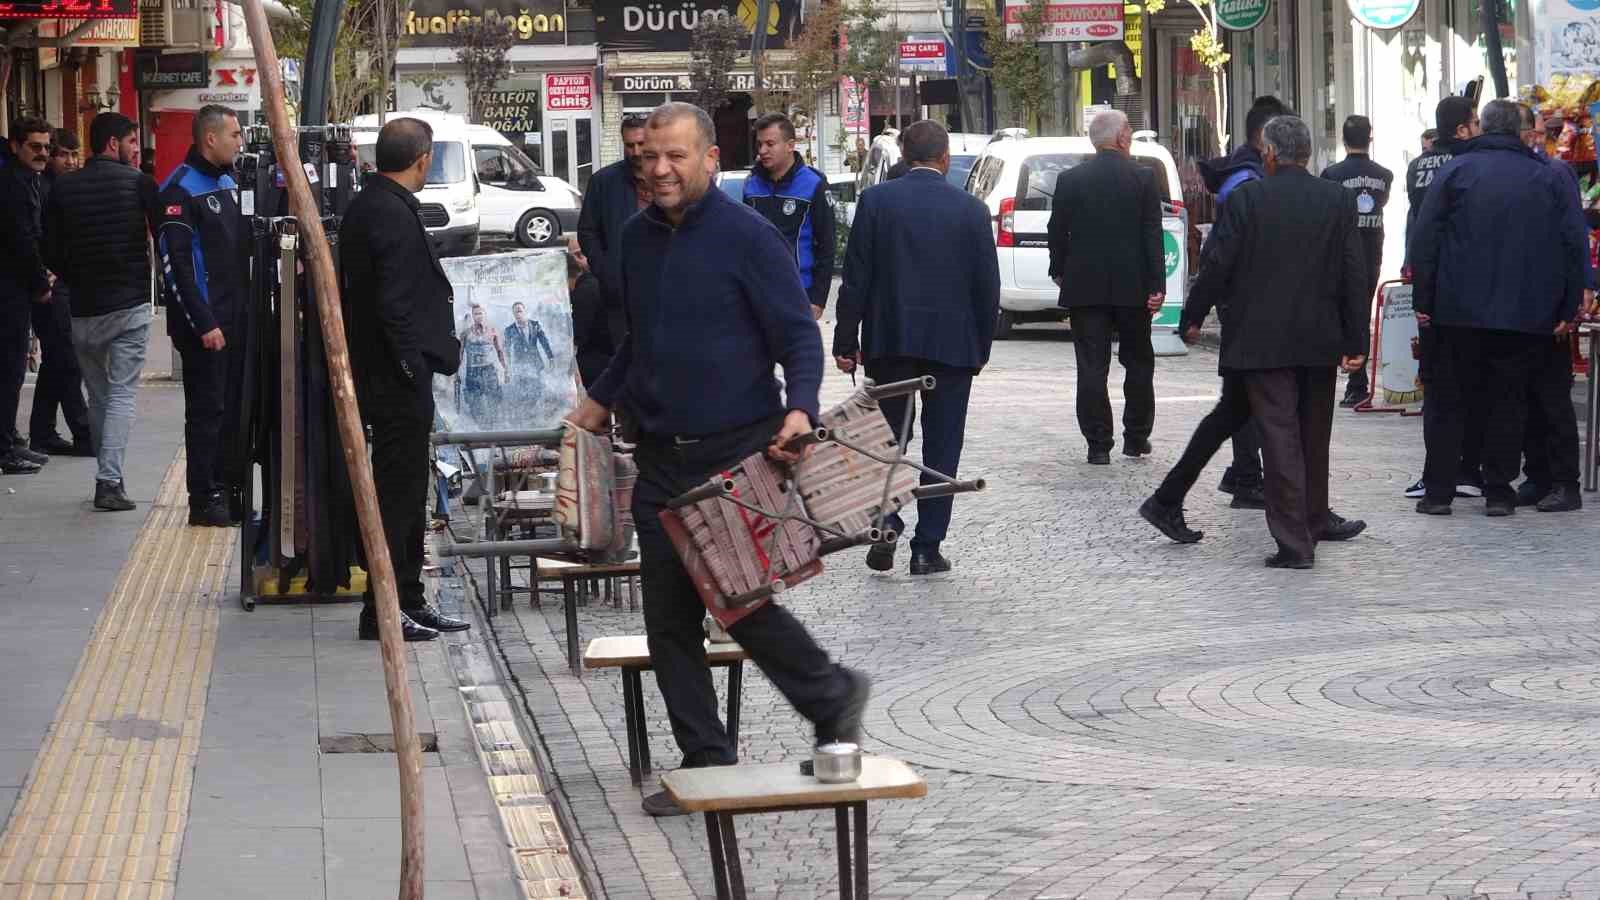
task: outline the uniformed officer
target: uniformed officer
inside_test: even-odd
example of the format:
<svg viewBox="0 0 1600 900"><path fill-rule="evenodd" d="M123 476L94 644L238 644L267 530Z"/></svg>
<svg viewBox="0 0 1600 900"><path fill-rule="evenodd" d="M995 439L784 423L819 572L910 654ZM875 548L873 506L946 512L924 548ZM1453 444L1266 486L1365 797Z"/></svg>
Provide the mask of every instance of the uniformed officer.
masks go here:
<svg viewBox="0 0 1600 900"><path fill-rule="evenodd" d="M1369 154L1372 137L1372 123L1366 116L1354 115L1347 118L1343 126L1343 139L1346 150L1346 158L1322 171L1322 178L1339 182L1357 196L1358 232L1362 240L1367 276L1367 290L1369 301L1375 294L1380 275L1384 236L1383 211L1387 203L1394 176L1390 170L1372 160ZM1350 407L1357 405L1370 394L1366 370L1363 369L1350 373L1341 406Z"/></svg>
<svg viewBox="0 0 1600 900"><path fill-rule="evenodd" d="M159 198L161 218L157 235L161 255L168 331L182 359L185 402L185 436L191 525L226 527L231 523L223 477L224 439L222 428L228 397L229 368L227 352L236 313L246 301L249 233L239 207L237 185L231 173L242 144L242 132L235 112L220 105L206 105L196 113L193 123L193 143L184 162L165 180Z"/></svg>

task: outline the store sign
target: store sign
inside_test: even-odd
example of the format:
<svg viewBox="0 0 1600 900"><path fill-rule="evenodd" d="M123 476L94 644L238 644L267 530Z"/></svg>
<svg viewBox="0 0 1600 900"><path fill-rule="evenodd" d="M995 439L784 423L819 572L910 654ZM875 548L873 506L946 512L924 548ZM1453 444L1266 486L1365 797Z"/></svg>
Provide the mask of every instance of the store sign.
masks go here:
<svg viewBox="0 0 1600 900"><path fill-rule="evenodd" d="M545 108L551 112L582 111L593 109L593 79L589 73L573 73L571 74L546 74L544 78L545 90Z"/></svg>
<svg viewBox="0 0 1600 900"><path fill-rule="evenodd" d="M1255 28L1264 21L1270 10L1270 0L1215 0L1217 22L1222 28L1233 31L1248 31Z"/></svg>
<svg viewBox="0 0 1600 900"><path fill-rule="evenodd" d="M616 93L683 93L695 90L691 76L686 73L667 74L615 75L612 80L612 90ZM793 72L776 72L767 74L766 87L768 91L786 92L796 90L797 82ZM748 93L755 89L755 76L750 71L728 74L727 91L735 93Z"/></svg>
<svg viewBox="0 0 1600 900"><path fill-rule="evenodd" d="M532 2L517 3L510 0L413 0L402 24L401 46L454 46L456 32L472 23L482 21L491 26L504 27L511 35L515 44L562 44L566 36L564 5L560 0L536 0Z"/></svg>
<svg viewBox="0 0 1600 900"><path fill-rule="evenodd" d="M747 34L753 33L759 11L758 0L594 0L596 39L601 48L628 51L691 51L694 29L703 16L737 20ZM800 32L801 0L768 0L767 49L785 48Z"/></svg>
<svg viewBox="0 0 1600 900"><path fill-rule="evenodd" d="M136 0L0 0L0 19L74 19L78 20L111 19L136 19L138 15Z"/></svg>
<svg viewBox="0 0 1600 900"><path fill-rule="evenodd" d="M927 38L913 37L900 44L899 50L901 71L910 72L927 72L944 74L946 70L947 46L942 38Z"/></svg>
<svg viewBox="0 0 1600 900"><path fill-rule="evenodd" d="M859 84L847 77L840 80L840 95L843 108L841 112L842 126L847 133L863 136L868 129L869 89L866 85Z"/></svg>
<svg viewBox="0 0 1600 900"><path fill-rule="evenodd" d="M1349 0L1349 8L1352 15L1356 20L1366 27L1379 30L1390 30L1399 28L1407 23L1418 11L1421 0Z"/></svg>
<svg viewBox="0 0 1600 900"><path fill-rule="evenodd" d="M140 53L135 60L134 79L136 88L140 90L161 90L179 88L203 89L209 87L211 77L205 53L158 54L152 53Z"/></svg>
<svg viewBox="0 0 1600 900"><path fill-rule="evenodd" d="M1124 4L1119 0L1107 3L1102 0L1047 0L1044 27L1039 42L1092 42L1121 40L1124 35ZM1007 39L1020 41L1023 32L1022 15L1029 5L1028 0L1006 0L1005 17Z"/></svg>
<svg viewBox="0 0 1600 900"><path fill-rule="evenodd" d="M540 130L538 90L495 90L482 92L478 122L505 134L522 134Z"/></svg>
<svg viewBox="0 0 1600 900"><path fill-rule="evenodd" d="M193 110L208 104L217 104L240 110L260 109L261 103L261 87L254 61L247 62L241 59L224 60L221 67L212 70L208 84L203 88L158 89L151 104L152 109Z"/></svg>

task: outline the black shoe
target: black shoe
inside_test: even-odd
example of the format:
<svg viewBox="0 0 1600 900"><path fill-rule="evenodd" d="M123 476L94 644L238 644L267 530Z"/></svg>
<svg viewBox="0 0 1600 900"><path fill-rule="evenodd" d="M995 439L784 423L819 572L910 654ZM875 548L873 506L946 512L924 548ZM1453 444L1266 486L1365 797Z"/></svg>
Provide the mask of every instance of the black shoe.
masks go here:
<svg viewBox="0 0 1600 900"><path fill-rule="evenodd" d="M41 465L26 459L13 452L0 457L0 474L13 475L35 474L42 469Z"/></svg>
<svg viewBox="0 0 1600 900"><path fill-rule="evenodd" d="M817 745L835 742L861 743L861 721L867 704L871 696L872 684L871 678L860 670L844 669L845 674L851 680L851 688L840 711L831 721L817 726L815 735Z"/></svg>
<svg viewBox="0 0 1600 900"><path fill-rule="evenodd" d="M1087 454L1087 462L1092 465L1110 465L1109 449L1090 449Z"/></svg>
<svg viewBox="0 0 1600 900"><path fill-rule="evenodd" d="M1583 505L1581 493L1575 484L1556 484L1549 493L1536 504L1536 509L1540 512L1556 512L1573 511L1581 509Z"/></svg>
<svg viewBox="0 0 1600 900"><path fill-rule="evenodd" d="M1152 496L1142 503L1138 510L1141 517L1174 542L1182 544L1191 544L1200 541L1204 533L1187 527L1181 506L1168 506Z"/></svg>
<svg viewBox="0 0 1600 900"><path fill-rule="evenodd" d="M437 608L430 605L425 605L414 609L408 609L404 611L406 616L416 623L424 627L441 632L457 632L471 629L471 622L443 615Z"/></svg>
<svg viewBox="0 0 1600 900"><path fill-rule="evenodd" d="M909 573L914 576L944 573L950 571L951 563L936 551L913 551L909 566Z"/></svg>
<svg viewBox="0 0 1600 900"><path fill-rule="evenodd" d="M1551 490L1545 486L1534 482L1530 479L1522 482L1516 489L1515 501L1517 506L1536 506Z"/></svg>
<svg viewBox="0 0 1600 900"><path fill-rule="evenodd" d="M1340 401L1339 406L1343 408L1353 408L1359 405L1368 398L1366 392L1348 392L1348 390Z"/></svg>
<svg viewBox="0 0 1600 900"><path fill-rule="evenodd" d="M656 793L644 797L641 804L642 810L649 815L658 818L688 815L664 789Z"/></svg>
<svg viewBox="0 0 1600 900"><path fill-rule="evenodd" d="M1125 438L1123 444L1122 451L1123 455L1136 458L1142 455L1150 455L1153 451L1152 446L1148 439L1133 439Z"/></svg>
<svg viewBox="0 0 1600 900"><path fill-rule="evenodd" d="M124 487L121 482L114 483L97 481L93 504L96 509L107 511L126 511L136 509L136 504L127 497Z"/></svg>
<svg viewBox="0 0 1600 900"><path fill-rule="evenodd" d="M188 521L190 526L211 527L228 527L231 523L225 496L222 492L216 492L207 496L197 503L192 502Z"/></svg>
<svg viewBox="0 0 1600 900"><path fill-rule="evenodd" d="M75 445L63 438L58 434L52 432L39 437L30 437L30 449L41 454L55 454L68 455L72 453Z"/></svg>
<svg viewBox="0 0 1600 900"><path fill-rule="evenodd" d="M1424 497L1417 502L1415 509L1420 514L1436 516L1447 516L1452 514L1452 506L1450 501L1440 501Z"/></svg>
<svg viewBox="0 0 1600 900"><path fill-rule="evenodd" d="M422 642L434 640L439 636L439 632L431 628L420 625L410 619L403 611L401 615L402 637L405 642ZM358 639L365 641L376 641L380 639L376 611L365 607L358 621Z"/></svg>
<svg viewBox="0 0 1600 900"><path fill-rule="evenodd" d="M1230 507L1234 509L1249 509L1264 510L1266 506L1263 488L1259 483L1236 483Z"/></svg>
<svg viewBox="0 0 1600 900"><path fill-rule="evenodd" d="M896 544L891 542L882 542L874 544L870 547L866 556L866 564L868 568L874 571L884 572L893 570Z"/></svg>
<svg viewBox="0 0 1600 900"><path fill-rule="evenodd" d="M1266 567L1275 569L1308 570L1314 568L1314 560L1291 555L1281 550L1266 558L1265 563Z"/></svg>
<svg viewBox="0 0 1600 900"><path fill-rule="evenodd" d="M1348 520L1329 510L1322 530L1316 537L1317 541L1338 542L1347 541L1361 534L1367 528L1367 523L1362 520Z"/></svg>
<svg viewBox="0 0 1600 900"><path fill-rule="evenodd" d="M1237 491L1238 480L1230 466L1224 473L1218 485L1218 491L1227 494L1232 495Z"/></svg>
<svg viewBox="0 0 1600 900"><path fill-rule="evenodd" d="M1488 517L1506 517L1514 515L1516 508L1514 499L1501 497L1487 500L1485 512Z"/></svg>
<svg viewBox="0 0 1600 900"><path fill-rule="evenodd" d="M1420 478L1415 482L1406 488L1403 494L1405 497L1413 499L1420 499L1426 496L1426 485L1424 479Z"/></svg>
<svg viewBox="0 0 1600 900"><path fill-rule="evenodd" d="M47 454L33 450L21 444L18 444L13 447L12 454L26 461L42 466L48 463L50 458Z"/></svg>

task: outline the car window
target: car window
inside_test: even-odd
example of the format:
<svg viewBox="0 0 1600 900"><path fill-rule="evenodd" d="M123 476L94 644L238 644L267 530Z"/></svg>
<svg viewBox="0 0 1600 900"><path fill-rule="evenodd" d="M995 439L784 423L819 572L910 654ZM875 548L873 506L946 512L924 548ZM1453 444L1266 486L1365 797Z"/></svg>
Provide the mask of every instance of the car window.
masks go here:
<svg viewBox="0 0 1600 900"><path fill-rule="evenodd" d="M743 193L747 174L731 172L723 174L719 180L719 186L726 195L738 202L743 202Z"/></svg>
<svg viewBox="0 0 1600 900"><path fill-rule="evenodd" d="M461 144L456 142L434 142L432 146L433 155L432 162L426 177L426 184L430 185L459 183L467 179L464 151Z"/></svg>
<svg viewBox="0 0 1600 900"><path fill-rule="evenodd" d="M995 157L986 157L976 164L966 184L966 191L979 199L986 200L997 182L999 170L1004 167L1002 161Z"/></svg>
<svg viewBox="0 0 1600 900"><path fill-rule="evenodd" d="M1057 180L1061 174L1089 159L1090 155L1077 153L1057 153L1030 157L1022 163L1017 189L1016 210L1021 211L1050 211Z"/></svg>
<svg viewBox="0 0 1600 900"><path fill-rule="evenodd" d="M474 154L478 176L481 181L491 184L523 184L530 180L534 174L530 165L525 158L513 148L501 145L474 145Z"/></svg>
<svg viewBox="0 0 1600 900"><path fill-rule="evenodd" d="M958 188L965 188L970 173L977 159L977 155L951 155L950 160L950 166L947 176L948 182Z"/></svg>

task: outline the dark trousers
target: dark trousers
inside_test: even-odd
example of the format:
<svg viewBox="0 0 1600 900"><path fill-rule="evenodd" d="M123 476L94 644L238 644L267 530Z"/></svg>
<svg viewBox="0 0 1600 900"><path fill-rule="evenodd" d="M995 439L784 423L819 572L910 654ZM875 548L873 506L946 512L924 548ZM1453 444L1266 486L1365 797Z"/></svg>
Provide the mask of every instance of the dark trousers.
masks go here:
<svg viewBox="0 0 1600 900"><path fill-rule="evenodd" d="M1576 488L1579 480L1579 440L1576 413L1570 397L1573 382L1570 338L1550 341L1549 346L1543 350L1529 375L1529 386L1523 444L1524 471L1529 481L1544 489L1563 484Z"/></svg>
<svg viewBox="0 0 1600 900"><path fill-rule="evenodd" d="M1125 371L1123 427L1125 444L1148 440L1152 430L1155 410L1153 384L1154 356L1150 338L1151 318L1145 307L1101 306L1082 306L1069 309L1077 369L1077 389L1076 408L1079 426L1090 450L1109 450L1114 444L1114 424L1107 383L1109 374L1113 335L1118 341L1118 359Z"/></svg>
<svg viewBox="0 0 1600 900"><path fill-rule="evenodd" d="M71 316L65 291L57 288L53 302L46 304L33 304L31 314L33 329L41 344L41 363L37 378L30 419L29 435L31 440L41 440L56 432L57 409L61 412L73 441L87 446L92 444L87 406L83 391L81 370L71 340Z"/></svg>
<svg viewBox="0 0 1600 900"><path fill-rule="evenodd" d="M183 333L171 338L181 357L185 412L186 478L191 505L207 503L212 496L224 489L225 438L223 431L225 416L228 373L228 350L208 351L193 334Z"/></svg>
<svg viewBox="0 0 1600 900"><path fill-rule="evenodd" d="M1375 300L1377 287L1379 283L1382 257L1381 233L1376 240L1365 240L1367 271L1367 294L1370 302ZM1364 397L1370 393L1370 387L1366 364L1362 368L1348 375L1346 389L1348 395ZM1369 317L1371 307L1369 302Z"/></svg>
<svg viewBox="0 0 1600 900"><path fill-rule="evenodd" d="M1457 483L1480 483L1482 479L1482 460L1484 437L1484 412L1481 406L1469 404L1462 432L1461 449L1457 472ZM1427 392L1432 392L1433 362L1438 356L1438 329L1430 325L1419 329L1418 348L1418 377ZM1425 435L1443 406L1427 402L1426 392L1423 413Z"/></svg>
<svg viewBox="0 0 1600 900"><path fill-rule="evenodd" d="M404 610L418 609L426 603L421 575L423 565L426 518L426 500L431 484L429 465L429 434L433 419L432 400L421 412L414 410L415 400L404 398L385 402L376 399L364 405L365 418L372 431L371 460L380 514L393 567L400 607ZM375 600L370 580L363 598L365 614L370 614Z"/></svg>
<svg viewBox="0 0 1600 900"><path fill-rule="evenodd" d="M957 474L962 450L973 376L967 371L917 360L878 360L867 363L868 376L880 385L930 375L936 379L934 391L880 401L880 408L892 431L898 436L909 411L912 421L908 441L915 433L916 401L920 400L922 427L921 446L923 465L954 478ZM953 496L918 500L918 520L910 545L913 551L936 552L947 534L953 511ZM885 524L899 533L904 533L905 523L898 513L886 517ZM924 485L934 482L924 474L920 480Z"/></svg>
<svg viewBox="0 0 1600 900"><path fill-rule="evenodd" d="M763 450L782 422L775 418L685 444L651 435L642 435L635 456L639 471L632 504L640 553L645 625L652 664L685 767L736 763L737 755L723 724L703 648L705 606L660 523L659 515L665 504L751 454ZM842 713L851 688L850 680L789 611L771 600L728 630L768 679L800 713L816 726L818 738L831 739L830 724Z"/></svg>
<svg viewBox="0 0 1600 900"><path fill-rule="evenodd" d="M0 293L0 458L8 454L13 446L23 442L16 428L22 387L25 379L30 328L30 301L23 296Z"/></svg>
<svg viewBox="0 0 1600 900"><path fill-rule="evenodd" d="M1249 405L1261 432L1265 469L1264 493L1268 528L1282 551L1301 559L1313 559L1317 537L1328 516L1329 453L1337 372L1334 366L1287 368L1244 372L1242 376L1249 398Z"/></svg>
<svg viewBox="0 0 1600 900"><path fill-rule="evenodd" d="M1250 460L1255 464L1255 478L1261 477L1255 444L1256 428L1251 419L1251 410L1248 395L1241 377L1236 374L1223 375L1222 393L1218 403L1200 422L1178 461L1154 493L1158 501L1167 506L1180 506L1210 460L1230 437L1234 437L1236 461L1241 439L1248 443ZM1241 467L1237 461L1233 469L1235 477L1239 477Z"/></svg>
<svg viewBox="0 0 1600 900"><path fill-rule="evenodd" d="M1482 423L1482 473L1485 499L1511 503L1515 496L1510 484L1516 477L1523 443L1530 374L1550 352L1551 338L1546 336L1435 325L1429 327L1436 332L1428 384L1424 427L1427 452L1424 477L1428 499L1447 503L1453 498L1461 473L1463 446L1474 412Z"/></svg>

